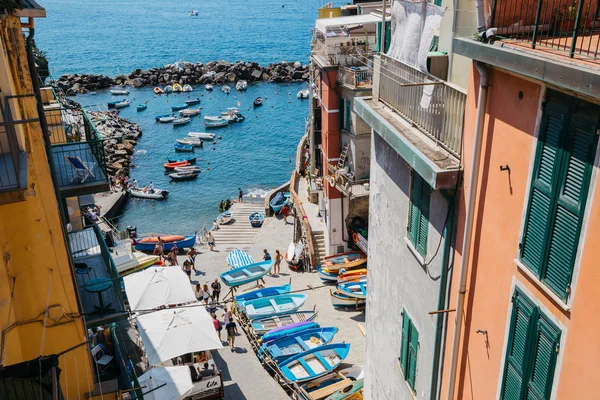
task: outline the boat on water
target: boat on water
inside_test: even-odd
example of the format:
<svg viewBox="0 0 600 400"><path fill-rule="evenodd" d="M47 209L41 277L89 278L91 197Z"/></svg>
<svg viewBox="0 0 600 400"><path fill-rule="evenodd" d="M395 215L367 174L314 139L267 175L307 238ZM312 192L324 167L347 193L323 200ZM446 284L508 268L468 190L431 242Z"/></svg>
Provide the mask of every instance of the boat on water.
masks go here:
<svg viewBox="0 0 600 400"><path fill-rule="evenodd" d="M360 252L349 252L341 253L323 258L323 265L330 270L338 270L342 268L347 269L365 264L367 261L367 257L365 253L358 251Z"/></svg>
<svg viewBox="0 0 600 400"><path fill-rule="evenodd" d="M191 120L191 118L187 117L181 117L183 118L178 118L174 120L173 121L173 126L180 126L189 123Z"/></svg>
<svg viewBox="0 0 600 400"><path fill-rule="evenodd" d="M263 105L263 99L262 97L258 97L253 101L253 105L255 108Z"/></svg>
<svg viewBox="0 0 600 400"><path fill-rule="evenodd" d="M165 85L164 91L165 93L169 93L173 92L173 87L171 85L167 85L166 87Z"/></svg>
<svg viewBox="0 0 600 400"><path fill-rule="evenodd" d="M174 115L170 114L165 114L161 115L155 116L155 120L158 122L160 122L161 119L164 118L172 117Z"/></svg>
<svg viewBox="0 0 600 400"><path fill-rule="evenodd" d="M297 98L300 99L307 99L309 96L309 90L307 89L302 89L304 90L300 90L297 94Z"/></svg>
<svg viewBox="0 0 600 400"><path fill-rule="evenodd" d="M107 108L111 109L112 108L116 108L116 104L121 103L127 101L126 99L122 99L122 100L113 101L111 102L107 102Z"/></svg>
<svg viewBox="0 0 600 400"><path fill-rule="evenodd" d="M138 271L160 262L160 257L156 255L148 255L144 253L138 252L134 252L126 254L112 257L116 268L118 272L121 277Z"/></svg>
<svg viewBox="0 0 600 400"><path fill-rule="evenodd" d="M269 260L248 265L238 268L231 269L220 274L221 280L228 286L235 287L258 280L268 273L271 270L274 260Z"/></svg>
<svg viewBox="0 0 600 400"><path fill-rule="evenodd" d="M325 398L325 400L363 400L364 377L355 381L353 381L347 384L342 388L336 391L336 392Z"/></svg>
<svg viewBox="0 0 600 400"><path fill-rule="evenodd" d="M289 293L291 289L291 284L285 284L287 285L275 286L269 287L256 289L246 292L240 294L235 296L235 300L239 302L244 301L248 301L257 299L285 294Z"/></svg>
<svg viewBox="0 0 600 400"><path fill-rule="evenodd" d="M164 90L159 87L154 87L154 89L153 90L155 94L160 95L161 95L165 93Z"/></svg>
<svg viewBox="0 0 600 400"><path fill-rule="evenodd" d="M206 84L205 86L205 90L210 92L211 91L213 90L213 85L211 84Z"/></svg>
<svg viewBox="0 0 600 400"><path fill-rule="evenodd" d="M183 117L189 117L197 115L199 115L201 111L198 107L198 109L191 108L187 108L179 111L179 115Z"/></svg>
<svg viewBox="0 0 600 400"><path fill-rule="evenodd" d="M179 235L155 235L138 239L135 239L134 243L135 249L139 251L153 252L158 242L158 237L160 237L163 242L163 248L165 252L170 251L175 244L178 249L189 248L193 248L196 243L196 234L187 236Z"/></svg>
<svg viewBox="0 0 600 400"><path fill-rule="evenodd" d="M219 225L223 225L227 224L233 220L233 215L231 211L229 210L226 211L222 213L217 216L216 220Z"/></svg>
<svg viewBox="0 0 600 400"><path fill-rule="evenodd" d="M338 284L337 289L340 293L352 298L362 299L366 299L367 291L367 282L364 280L354 281L346 282Z"/></svg>
<svg viewBox="0 0 600 400"><path fill-rule="evenodd" d="M333 291L330 288L330 296L331 302L334 307L345 307L352 306L357 307L366 303L366 299L361 299L354 297L347 296L346 294L342 293L337 290Z"/></svg>
<svg viewBox="0 0 600 400"><path fill-rule="evenodd" d="M200 167L196 166L188 166L175 167L174 170L175 172L180 173L185 173L189 172L196 173L200 173Z"/></svg>
<svg viewBox="0 0 600 400"><path fill-rule="evenodd" d="M298 243L291 242L286 253L285 259L289 267L293 269L297 269L300 264L300 258L304 249L304 244L300 241L296 242Z"/></svg>
<svg viewBox="0 0 600 400"><path fill-rule="evenodd" d="M194 11L190 11L189 16L197 16L199 15L198 11L192 10Z"/></svg>
<svg viewBox="0 0 600 400"><path fill-rule="evenodd" d="M185 172L178 172L172 173L168 175L171 180L174 181L184 181L193 180L197 178L199 174L199 171L187 171Z"/></svg>
<svg viewBox="0 0 600 400"><path fill-rule="evenodd" d="M259 348L259 356L263 355L267 355L275 361L279 363L289 358L314 348L328 344L332 341L338 331L338 327L320 327L297 332L276 340L265 343Z"/></svg>
<svg viewBox="0 0 600 400"><path fill-rule="evenodd" d="M203 132L190 132L189 131L188 136L192 138L197 138L203 140L214 140L215 136L215 134Z"/></svg>
<svg viewBox="0 0 600 400"><path fill-rule="evenodd" d="M191 105L199 104L201 101L201 99L200 98L196 98L194 99L190 99L185 101L185 102L188 106Z"/></svg>
<svg viewBox="0 0 600 400"><path fill-rule="evenodd" d="M127 100L122 100L124 101L118 102L114 105L114 108L119 109L121 109L127 107L131 105L131 102Z"/></svg>
<svg viewBox="0 0 600 400"><path fill-rule="evenodd" d="M147 104L143 103L144 104L138 104L136 107L136 108L138 112L143 111L147 109Z"/></svg>
<svg viewBox="0 0 600 400"><path fill-rule="evenodd" d="M193 87L191 86L192 85L187 84L183 85L183 92L189 92L193 91Z"/></svg>
<svg viewBox="0 0 600 400"><path fill-rule="evenodd" d="M230 94L231 90L232 89L228 86L226 85L222 87L222 91L226 94Z"/></svg>
<svg viewBox="0 0 600 400"><path fill-rule="evenodd" d="M355 269L342 273L340 273L337 277L337 283L342 283L346 282L362 280L367 278L367 269L365 268L357 268L359 269Z"/></svg>
<svg viewBox="0 0 600 400"><path fill-rule="evenodd" d="M279 192L275 194L275 195L271 200L269 204L275 213L279 213L283 207L285 205L289 202L290 192Z"/></svg>
<svg viewBox="0 0 600 400"><path fill-rule="evenodd" d="M180 104L172 105L171 107L172 111L176 111L180 110L185 109L188 107L188 104L184 103Z"/></svg>
<svg viewBox="0 0 600 400"><path fill-rule="evenodd" d="M183 91L183 87L178 83L176 83L172 85L173 91L174 92L181 92Z"/></svg>
<svg viewBox="0 0 600 400"><path fill-rule="evenodd" d="M242 114L238 112L239 113L231 113L224 115L221 117L231 123L232 122L241 122L245 120L245 118Z"/></svg>
<svg viewBox="0 0 600 400"><path fill-rule="evenodd" d="M178 163L188 163L186 164L192 165L196 164L197 159L196 157L192 157L190 158L181 160L169 159L167 160L169 164ZM166 169L166 165L165 163L165 167Z"/></svg>
<svg viewBox="0 0 600 400"><path fill-rule="evenodd" d="M194 147L191 145L186 145L178 143L175 143L174 148L176 152L192 152L194 151Z"/></svg>
<svg viewBox="0 0 600 400"><path fill-rule="evenodd" d="M340 343L330 344L313 348L303 353L298 354L283 361L279 364L279 368L287 381L292 382L303 382L317 378L326 374L336 369L349 353L350 349L350 344Z"/></svg>
<svg viewBox="0 0 600 400"><path fill-rule="evenodd" d="M256 299L238 302L237 305L238 309L245 313L249 319L265 318L287 313L294 312L304 305L308 297L306 294L284 294L268 297L264 297Z"/></svg>
<svg viewBox="0 0 600 400"><path fill-rule="evenodd" d="M222 127L227 126L229 122L225 119L221 117L207 116L205 117L204 118L204 124L206 128L211 128Z"/></svg>
<svg viewBox="0 0 600 400"><path fill-rule="evenodd" d="M128 191L129 195L134 197L146 199L163 200L167 198L169 193L167 190L155 189L151 192L146 190L129 188Z"/></svg>
<svg viewBox="0 0 600 400"><path fill-rule="evenodd" d="M236 83L236 87L235 87L237 91L244 91L246 90L248 86L248 82L245 80L241 80Z"/></svg>
<svg viewBox="0 0 600 400"><path fill-rule="evenodd" d="M119 89L115 89L117 90L110 90L110 93L113 95L129 95L130 92L127 90Z"/></svg>
<svg viewBox="0 0 600 400"><path fill-rule="evenodd" d="M170 116L165 116L158 119L158 122L163 123L170 123L174 121L174 120L178 118L170 114Z"/></svg>
<svg viewBox="0 0 600 400"><path fill-rule="evenodd" d="M183 145L188 145L196 147L203 147L204 143L203 141L197 138L193 138L189 137L191 138L177 139L176 138L176 142Z"/></svg>
<svg viewBox="0 0 600 400"><path fill-rule="evenodd" d="M252 227L261 227L264 222L264 216L262 213L258 212L254 212L249 216L249 220Z"/></svg>
<svg viewBox="0 0 600 400"><path fill-rule="evenodd" d="M255 334L261 337L261 342L264 343L278 339L297 332L320 327L318 323L314 321L317 315L316 311L300 311L272 317L253 320L251 322L252 327Z"/></svg>

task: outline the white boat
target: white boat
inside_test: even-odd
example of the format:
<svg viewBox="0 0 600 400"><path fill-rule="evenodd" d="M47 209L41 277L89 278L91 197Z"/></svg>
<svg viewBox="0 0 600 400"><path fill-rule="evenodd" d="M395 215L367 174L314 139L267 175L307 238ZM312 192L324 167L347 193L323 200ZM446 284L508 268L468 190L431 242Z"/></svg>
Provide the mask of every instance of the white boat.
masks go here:
<svg viewBox="0 0 600 400"><path fill-rule="evenodd" d="M167 93L173 92L173 87L171 85L167 85L164 89L164 92Z"/></svg>
<svg viewBox="0 0 600 400"><path fill-rule="evenodd" d="M231 89L230 88L230 87L226 85L222 87L222 91L226 94L230 94Z"/></svg>
<svg viewBox="0 0 600 400"><path fill-rule="evenodd" d="M337 290L333 292L330 288L330 294L331 302L334 307L346 307L351 306L357 307L366 304L366 299L362 299L350 297L342 293Z"/></svg>
<svg viewBox="0 0 600 400"><path fill-rule="evenodd" d="M209 84L207 84L206 83L205 88L208 91L212 91L213 89L213 85Z"/></svg>
<svg viewBox="0 0 600 400"><path fill-rule="evenodd" d="M289 266L297 267L300 259L300 257L303 251L304 247L303 243L300 241L297 243L291 242L286 253L285 259Z"/></svg>
<svg viewBox="0 0 600 400"><path fill-rule="evenodd" d="M165 117L162 117L157 120L161 123L170 123L177 119L175 116L169 116Z"/></svg>
<svg viewBox="0 0 600 400"><path fill-rule="evenodd" d="M122 90L118 89L120 90L112 90L110 91L112 95L128 95L130 92L127 90Z"/></svg>
<svg viewBox="0 0 600 400"><path fill-rule="evenodd" d="M308 89L304 89L300 91L297 94L298 99L307 99L309 96L309 91Z"/></svg>
<svg viewBox="0 0 600 400"><path fill-rule="evenodd" d="M216 219L219 225L223 225L227 224L232 221L233 217L232 211L228 210L218 215L217 219Z"/></svg>
<svg viewBox="0 0 600 400"><path fill-rule="evenodd" d="M197 138L187 138L183 139L176 139L176 142L185 145L189 145L197 147L203 147L203 142L201 139Z"/></svg>
<svg viewBox="0 0 600 400"><path fill-rule="evenodd" d="M114 106L117 110L118 109L124 108L130 106L131 102L127 100L123 100L123 101L117 103L116 102Z"/></svg>
<svg viewBox="0 0 600 400"><path fill-rule="evenodd" d="M200 109L188 108L189 109L184 109L179 111L179 115L185 117L189 117L197 115L199 115L201 111Z"/></svg>
<svg viewBox="0 0 600 400"><path fill-rule="evenodd" d="M190 132L189 131L188 136L192 138L196 138L204 140L214 140L215 136L215 134L203 132Z"/></svg>
<svg viewBox="0 0 600 400"><path fill-rule="evenodd" d="M246 90L248 86L248 82L244 80L241 80L237 82L236 86L236 90L238 91L242 91Z"/></svg>
<svg viewBox="0 0 600 400"><path fill-rule="evenodd" d="M167 198L169 193L167 190L155 189L151 192L140 189L135 189L131 188L127 190L131 196L140 198L149 199L159 200L163 200Z"/></svg>
<svg viewBox="0 0 600 400"><path fill-rule="evenodd" d="M199 15L198 11L194 10L190 12L189 15L190 16L197 16Z"/></svg>
<svg viewBox="0 0 600 400"><path fill-rule="evenodd" d="M183 92L189 92L193 91L193 89L191 85L187 84L186 83L183 87Z"/></svg>
<svg viewBox="0 0 600 400"><path fill-rule="evenodd" d="M173 121L173 126L178 126L186 124L190 122L192 120L188 117L184 117L182 118L178 118L174 120Z"/></svg>
<svg viewBox="0 0 600 400"><path fill-rule="evenodd" d="M200 167L196 166L184 166L180 167L175 167L174 170L175 172L182 173L200 173Z"/></svg>
<svg viewBox="0 0 600 400"><path fill-rule="evenodd" d="M205 126L210 128L215 127L223 127L228 125L229 121L226 119L220 116L207 116L205 117L204 118L204 122Z"/></svg>

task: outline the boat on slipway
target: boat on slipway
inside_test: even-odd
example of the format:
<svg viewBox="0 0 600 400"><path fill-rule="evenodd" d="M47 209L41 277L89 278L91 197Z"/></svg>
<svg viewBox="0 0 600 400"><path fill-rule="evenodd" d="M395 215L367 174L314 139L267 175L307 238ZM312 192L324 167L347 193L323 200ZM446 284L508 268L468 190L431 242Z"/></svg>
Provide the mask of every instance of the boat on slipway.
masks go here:
<svg viewBox="0 0 600 400"><path fill-rule="evenodd" d="M268 261L264 261L233 269L224 272L220 274L221 280L228 286L235 287L258 280L268 273L271 269L274 261L270 260Z"/></svg>
<svg viewBox="0 0 600 400"><path fill-rule="evenodd" d="M285 259L289 267L293 269L297 269L300 263L300 258L304 249L304 244L300 241L296 243L291 242L285 255Z"/></svg>
<svg viewBox="0 0 600 400"><path fill-rule="evenodd" d="M361 378L346 385L342 388L333 393L324 400L363 400L363 394L364 380L365 379Z"/></svg>
<svg viewBox="0 0 600 400"><path fill-rule="evenodd" d="M170 251L175 244L178 249L189 248L193 248L196 243L196 234L187 236L181 235L156 235L135 239L134 244L136 250L141 251L150 252L154 251L155 247L158 243L158 237L160 237L163 242L163 247L164 251Z"/></svg>
<svg viewBox="0 0 600 400"><path fill-rule="evenodd" d="M227 224L233 220L233 215L231 211L232 210L228 210L222 213L217 216L216 220L219 225L223 225Z"/></svg>
<svg viewBox="0 0 600 400"><path fill-rule="evenodd" d="M308 297L306 294L284 294L280 295L265 297L244 301L239 301L237 304L238 309L244 312L250 320L254 319L270 317L282 314L293 312L297 310L304 305Z"/></svg>
<svg viewBox="0 0 600 400"><path fill-rule="evenodd" d="M260 227L263 225L264 221L264 216L262 213L258 212L254 212L249 216L249 220L252 227Z"/></svg>
<svg viewBox="0 0 600 400"><path fill-rule="evenodd" d="M275 362L279 363L289 358L314 348L328 344L332 341L338 331L338 327L321 327L297 332L276 340L265 343L259 349L259 357L264 354L270 356Z"/></svg>
<svg viewBox="0 0 600 400"><path fill-rule="evenodd" d="M347 252L325 257L323 259L323 266L332 271L338 270L342 268L347 269L362 265L367 262L367 257L365 253L361 252Z"/></svg>
<svg viewBox="0 0 600 400"><path fill-rule="evenodd" d="M336 343L317 347L296 355L285 360L279 364L279 368L287 381L292 382L303 382L317 378L330 372L335 370L347 356L350 350L350 344Z"/></svg>
<svg viewBox="0 0 600 400"><path fill-rule="evenodd" d="M330 294L331 302L334 307L347 307L352 306L357 307L365 304L367 299L360 299L355 297L351 297L337 290L333 292L330 288Z"/></svg>
<svg viewBox="0 0 600 400"><path fill-rule="evenodd" d="M364 280L357 281L345 282L338 285L338 291L343 294L349 297L353 298L362 299L366 299L367 291L367 282Z"/></svg>
<svg viewBox="0 0 600 400"><path fill-rule="evenodd" d="M256 335L261 336L261 342L264 343L284 337L297 332L320 327L318 323L314 321L318 313L314 311L300 311L293 313L267 318L252 320L251 323L253 330Z"/></svg>
<svg viewBox="0 0 600 400"><path fill-rule="evenodd" d="M276 286L256 289L234 296L235 300L240 302L243 301L248 301L261 298L275 296L289 293L291 289L291 284L285 284L287 285Z"/></svg>
<svg viewBox="0 0 600 400"><path fill-rule="evenodd" d="M128 188L128 194L134 197L146 199L163 200L167 198L169 193L167 190L155 189L150 192L146 190L140 189Z"/></svg>
<svg viewBox="0 0 600 400"><path fill-rule="evenodd" d="M351 282L352 281L366 280L368 271L366 268L357 268L352 270L341 273L337 276L337 283Z"/></svg>
<svg viewBox="0 0 600 400"><path fill-rule="evenodd" d="M299 386L300 391L303 399L312 400L332 400L332 397L340 391L343 390L349 386L353 386L355 382L363 379L364 375L363 367L359 366L355 366L343 369L332 372ZM354 398L356 397L340 397L345 400L361 400L362 397ZM333 397L338 400L339 398Z"/></svg>
<svg viewBox="0 0 600 400"><path fill-rule="evenodd" d="M279 213L283 207L285 205L289 202L290 192L279 192L275 194L275 195L271 200L269 204L275 213Z"/></svg>

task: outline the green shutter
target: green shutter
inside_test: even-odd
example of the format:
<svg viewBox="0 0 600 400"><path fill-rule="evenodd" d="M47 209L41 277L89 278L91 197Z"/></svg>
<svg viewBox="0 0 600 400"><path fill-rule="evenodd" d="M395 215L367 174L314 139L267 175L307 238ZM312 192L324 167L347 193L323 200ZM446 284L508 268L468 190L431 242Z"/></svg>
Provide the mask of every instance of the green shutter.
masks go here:
<svg viewBox="0 0 600 400"><path fill-rule="evenodd" d="M418 235L418 240L416 248L424 257L427 252L427 240L429 221L430 195L430 187L421 177L421 189L419 206L420 208L420 225Z"/></svg>
<svg viewBox="0 0 600 400"><path fill-rule="evenodd" d="M560 331L552 324L542 317L537 321L537 331L534 338L533 345L531 350L533 358L531 365L531 377L527 388L526 399L544 400L551 398L551 391L560 337Z"/></svg>
<svg viewBox="0 0 600 400"><path fill-rule="evenodd" d="M408 355L408 373L405 377L409 384L412 389L415 390L415 383L417 363L418 345L418 341L419 335L417 330L412 322L410 322L410 337Z"/></svg>
<svg viewBox="0 0 600 400"><path fill-rule="evenodd" d="M408 350L410 331L410 325L411 323L406 310L403 310L402 315L403 316L402 325L401 349L400 362L401 370L406 378L407 372L407 368Z"/></svg>
<svg viewBox="0 0 600 400"><path fill-rule="evenodd" d="M348 100L344 100L344 129L348 131L350 131L351 119L351 102Z"/></svg>
<svg viewBox="0 0 600 400"><path fill-rule="evenodd" d="M412 178L412 184L410 198L408 237L411 242L416 249L417 244L420 221L421 220L420 213L420 206L422 179L417 173L413 171Z"/></svg>

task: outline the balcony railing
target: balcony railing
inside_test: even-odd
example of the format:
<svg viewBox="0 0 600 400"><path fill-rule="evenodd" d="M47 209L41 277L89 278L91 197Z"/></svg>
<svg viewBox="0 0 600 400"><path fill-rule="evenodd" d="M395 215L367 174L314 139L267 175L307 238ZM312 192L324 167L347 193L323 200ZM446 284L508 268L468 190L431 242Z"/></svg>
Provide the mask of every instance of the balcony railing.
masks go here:
<svg viewBox="0 0 600 400"><path fill-rule="evenodd" d="M359 179L361 180L354 179L353 173L349 173L344 169L340 170L334 165L328 163L327 167L329 174L327 178L328 183L333 186L347 197L352 199L369 195L370 183L370 179Z"/></svg>
<svg viewBox="0 0 600 400"><path fill-rule="evenodd" d="M338 81L343 85L349 88L357 90L364 90L372 88L373 72L372 67L341 67L338 72Z"/></svg>
<svg viewBox="0 0 600 400"><path fill-rule="evenodd" d="M379 100L385 103L401 115L444 148L455 156L460 157L466 95L445 82L383 54L381 56L379 91Z"/></svg>
<svg viewBox="0 0 600 400"><path fill-rule="evenodd" d="M577 57L597 61L600 55L600 3L592 0L494 0L492 5L491 24L498 29L497 35L517 40L534 49L541 48L555 55L567 55L572 58Z"/></svg>
<svg viewBox="0 0 600 400"><path fill-rule="evenodd" d="M315 34L311 46L311 54L319 58L328 65L351 66L358 66L367 64L371 60L374 53L373 49L375 44L366 37L362 38L337 37L325 38Z"/></svg>

